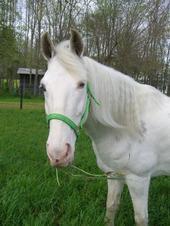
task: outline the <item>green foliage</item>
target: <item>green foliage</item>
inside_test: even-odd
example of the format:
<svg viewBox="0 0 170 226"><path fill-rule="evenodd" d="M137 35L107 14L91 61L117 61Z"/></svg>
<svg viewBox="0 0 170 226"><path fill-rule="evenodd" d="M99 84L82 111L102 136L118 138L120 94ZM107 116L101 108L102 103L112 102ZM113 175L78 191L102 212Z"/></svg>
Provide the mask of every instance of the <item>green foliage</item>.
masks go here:
<svg viewBox="0 0 170 226"><path fill-rule="evenodd" d="M11 94L16 95L18 91L16 88L14 78L16 78L16 72L19 64L20 54L18 50L18 44L17 42L15 29L9 26L1 26L0 29L0 42L1 40L0 49L0 79L2 78L6 78L6 80L1 80L1 88L0 86L1 91L0 94L13 93Z"/></svg>
<svg viewBox="0 0 170 226"><path fill-rule="evenodd" d="M13 68L19 61L19 54L17 48L17 42L15 37L15 33L14 29L8 26L3 26L0 30L0 38L1 42L0 49L0 64L3 69L3 72L0 73L2 73L4 77L9 77L10 73L12 73L13 69Z"/></svg>
<svg viewBox="0 0 170 226"><path fill-rule="evenodd" d="M74 178L64 173L65 171L69 174L69 169L59 170L59 174L61 187L57 187L55 169L51 168L47 160L45 148L45 142L47 138L48 129L46 124L43 110L21 110L14 109L8 110L4 109L0 109L0 117L1 121L0 126L0 193L0 225L5 226L52 226L56 225L65 226L103 226L105 207L106 194L107 190L106 183L104 179L93 180L81 178ZM170 186L170 181L166 176L153 180L150 190L149 209L150 226L169 226L170 218L168 211L169 199L168 194ZM93 153L90 140L82 133L77 145L75 165L94 173L101 173L97 167L94 153ZM132 205L130 199L127 189L124 189L119 212L118 213L115 226L134 226Z"/></svg>

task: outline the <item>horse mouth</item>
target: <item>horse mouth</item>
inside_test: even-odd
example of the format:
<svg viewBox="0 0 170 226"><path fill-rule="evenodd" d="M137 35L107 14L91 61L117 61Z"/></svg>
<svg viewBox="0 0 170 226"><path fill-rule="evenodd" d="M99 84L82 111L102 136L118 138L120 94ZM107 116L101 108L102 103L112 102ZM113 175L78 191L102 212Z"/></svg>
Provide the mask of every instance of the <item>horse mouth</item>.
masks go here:
<svg viewBox="0 0 170 226"><path fill-rule="evenodd" d="M71 165L72 163L72 161L69 161L55 165L52 165L56 168L65 168Z"/></svg>
<svg viewBox="0 0 170 226"><path fill-rule="evenodd" d="M57 168L63 168L67 167L71 165L74 159L75 158L69 158L61 162L57 162L50 159L48 155L48 157L49 161L51 166Z"/></svg>

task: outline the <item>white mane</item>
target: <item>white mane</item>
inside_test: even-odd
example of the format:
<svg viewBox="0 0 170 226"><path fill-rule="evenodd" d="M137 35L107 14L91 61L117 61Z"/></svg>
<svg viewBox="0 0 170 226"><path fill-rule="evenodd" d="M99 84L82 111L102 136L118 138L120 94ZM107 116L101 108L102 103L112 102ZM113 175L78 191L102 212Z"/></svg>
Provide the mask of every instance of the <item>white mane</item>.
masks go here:
<svg viewBox="0 0 170 226"><path fill-rule="evenodd" d="M100 103L100 107L93 103L93 109L95 118L104 125L109 126L116 128L120 128L137 129L139 128L139 109L137 99L135 94L140 85L131 78L113 69L103 65L89 58L84 57L85 64L88 71L89 81L92 87L95 96Z"/></svg>

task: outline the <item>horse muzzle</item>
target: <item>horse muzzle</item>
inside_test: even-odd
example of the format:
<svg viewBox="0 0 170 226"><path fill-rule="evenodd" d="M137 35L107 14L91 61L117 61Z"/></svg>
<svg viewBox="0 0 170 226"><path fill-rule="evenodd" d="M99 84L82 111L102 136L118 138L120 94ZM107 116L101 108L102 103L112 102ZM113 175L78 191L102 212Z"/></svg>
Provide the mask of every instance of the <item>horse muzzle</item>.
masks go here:
<svg viewBox="0 0 170 226"><path fill-rule="evenodd" d="M66 143L63 148L62 150L58 150L55 148L50 147L49 143L48 145L47 143L47 154L51 165L55 167L65 167L72 163L73 159L73 152L70 144L68 143Z"/></svg>

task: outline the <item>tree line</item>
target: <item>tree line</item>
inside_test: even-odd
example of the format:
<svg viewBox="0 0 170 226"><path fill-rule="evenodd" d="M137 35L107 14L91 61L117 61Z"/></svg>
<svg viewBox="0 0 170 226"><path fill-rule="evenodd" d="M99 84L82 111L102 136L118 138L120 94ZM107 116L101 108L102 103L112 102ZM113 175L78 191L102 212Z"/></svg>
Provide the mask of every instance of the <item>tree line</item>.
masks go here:
<svg viewBox="0 0 170 226"><path fill-rule="evenodd" d="M85 54L105 64L113 67L131 76L140 82L152 85L164 92L170 95L170 23L169 11L170 5L169 1L163 0L0 0L0 77L6 80L6 88L11 94L14 90L14 80L16 76L17 67L28 67L37 69L41 69L45 68L45 63L41 56L40 38L43 32L47 31L52 38L56 43L69 38L70 27L75 27L80 31L84 38L86 49ZM3 86L2 81L0 78L0 90Z"/></svg>

